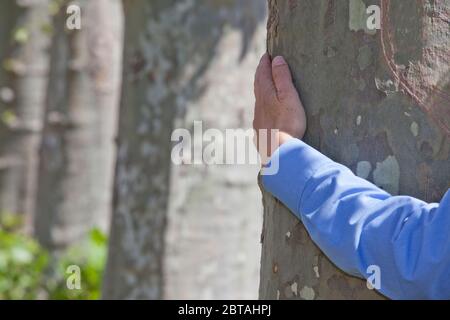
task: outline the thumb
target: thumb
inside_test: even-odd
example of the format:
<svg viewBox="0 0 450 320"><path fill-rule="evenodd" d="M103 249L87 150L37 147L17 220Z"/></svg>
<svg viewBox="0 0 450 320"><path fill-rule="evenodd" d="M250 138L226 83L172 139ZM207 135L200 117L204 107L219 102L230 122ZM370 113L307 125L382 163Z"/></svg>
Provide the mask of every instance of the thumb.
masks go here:
<svg viewBox="0 0 450 320"><path fill-rule="evenodd" d="M278 101L284 101L290 97L296 89L293 84L292 79L291 73L288 65L283 57L278 56L273 59L272 64L272 74L277 93Z"/></svg>

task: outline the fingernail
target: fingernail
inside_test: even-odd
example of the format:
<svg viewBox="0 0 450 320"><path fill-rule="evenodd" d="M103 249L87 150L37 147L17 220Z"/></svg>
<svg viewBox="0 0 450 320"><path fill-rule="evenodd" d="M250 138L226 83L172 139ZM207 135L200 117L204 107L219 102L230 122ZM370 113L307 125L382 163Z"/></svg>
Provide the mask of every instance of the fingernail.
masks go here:
<svg viewBox="0 0 450 320"><path fill-rule="evenodd" d="M282 56L276 56L273 60L273 65L276 66L282 65L286 64L286 62Z"/></svg>

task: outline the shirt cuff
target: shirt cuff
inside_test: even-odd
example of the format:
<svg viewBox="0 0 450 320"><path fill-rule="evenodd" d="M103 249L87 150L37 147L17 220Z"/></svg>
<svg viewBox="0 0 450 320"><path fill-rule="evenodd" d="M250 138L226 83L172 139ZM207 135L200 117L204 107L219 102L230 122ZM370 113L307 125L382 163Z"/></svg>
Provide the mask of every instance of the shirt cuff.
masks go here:
<svg viewBox="0 0 450 320"><path fill-rule="evenodd" d="M298 139L293 138L286 142L277 149L271 157L269 165L274 161L278 160L279 165L276 173L272 175L265 175L263 170L262 183L265 189L278 199L300 218L299 205L302 194L308 181L320 167L326 164L333 163L333 161L305 143Z"/></svg>

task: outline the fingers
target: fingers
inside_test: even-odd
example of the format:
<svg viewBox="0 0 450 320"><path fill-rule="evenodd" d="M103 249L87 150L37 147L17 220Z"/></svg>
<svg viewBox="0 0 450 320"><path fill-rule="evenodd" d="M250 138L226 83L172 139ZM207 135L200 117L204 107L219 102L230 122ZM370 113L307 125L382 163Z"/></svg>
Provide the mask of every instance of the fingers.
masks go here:
<svg viewBox="0 0 450 320"><path fill-rule="evenodd" d="M293 84L292 80L292 76L288 65L282 56L278 56L273 59L272 64L272 74L277 95L279 101L284 101L289 98L292 94L296 92L295 86Z"/></svg>
<svg viewBox="0 0 450 320"><path fill-rule="evenodd" d="M270 58L267 52L262 57L258 66L255 77L255 92L256 98L269 98L276 95L276 89L273 81L272 74L272 68Z"/></svg>

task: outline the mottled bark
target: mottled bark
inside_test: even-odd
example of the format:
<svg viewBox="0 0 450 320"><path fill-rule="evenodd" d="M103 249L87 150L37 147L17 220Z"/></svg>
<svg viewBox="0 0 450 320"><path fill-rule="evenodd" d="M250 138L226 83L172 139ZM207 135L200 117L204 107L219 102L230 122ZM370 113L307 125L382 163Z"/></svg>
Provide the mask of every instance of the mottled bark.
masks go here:
<svg viewBox="0 0 450 320"><path fill-rule="evenodd" d="M247 23L241 23L243 17L235 7L244 3L251 3L244 0L186 1L163 0L145 1L129 1L124 1L126 17L124 75L119 130L119 144L114 191L114 205L109 254L103 289L104 298L154 299L163 297L163 263L165 251L165 235L170 185L169 179L171 167L171 144L170 139L175 118L184 116L187 103L200 95L207 84L199 82L200 77L208 67L226 25L243 30L243 41L247 44L247 36L252 34L257 24L247 19ZM231 9L239 14L228 15ZM242 55L247 50L244 44Z"/></svg>
<svg viewBox="0 0 450 320"><path fill-rule="evenodd" d="M63 248L82 238L94 225L106 230L109 221L110 203L112 190L113 163L115 156L114 138L120 88L122 53L122 4L120 0L98 0L94 1L80 1L82 15L81 30L66 30L66 6L62 7L55 19L56 30L52 52L52 62L45 119L45 126L40 153L39 179L35 221L35 235L42 244L53 250Z"/></svg>
<svg viewBox="0 0 450 320"><path fill-rule="evenodd" d="M34 202L36 183L36 176L38 161L38 151L42 126L42 120L45 101L45 89L47 85L49 60L48 51L50 43L49 26L49 13L48 0L35 0L33 1L7 1L12 3L12 7L2 14L11 14L12 18L17 13L13 34L9 41L5 38L2 46L9 44L11 49L4 57L2 67L6 69L7 95L11 98L5 107L8 113L5 131L2 135L2 143L0 153L1 162L0 171L0 206L3 211L16 214L24 214L28 222L34 210Z"/></svg>
<svg viewBox="0 0 450 320"><path fill-rule="evenodd" d="M369 180L393 194L411 195L430 202L439 201L450 185L450 111L449 107L450 87L450 40L449 27L450 1L369 1L303 0L285 1L269 0L270 16L268 26L268 45L271 55L283 54L289 63L307 111L309 129L305 140L333 159L349 167L360 176ZM281 204L264 192L265 206L260 298L329 299L345 299L382 298L373 291L367 290L365 282L342 273L314 246L301 223ZM367 30L365 9L370 3L382 6L382 29L375 32Z"/></svg>

